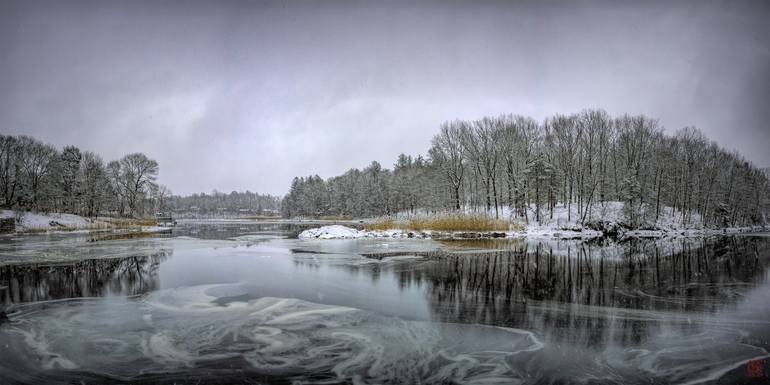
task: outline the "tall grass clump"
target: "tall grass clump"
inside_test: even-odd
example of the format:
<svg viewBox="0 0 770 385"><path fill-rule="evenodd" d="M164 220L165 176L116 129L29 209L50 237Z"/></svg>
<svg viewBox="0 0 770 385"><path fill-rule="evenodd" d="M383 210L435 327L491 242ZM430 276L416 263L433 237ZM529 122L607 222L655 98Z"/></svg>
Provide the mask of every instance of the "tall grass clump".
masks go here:
<svg viewBox="0 0 770 385"><path fill-rule="evenodd" d="M387 217L382 217L380 218L376 218L370 221L365 222L364 229L370 231L381 231L397 229L406 230L405 222L396 222L393 218Z"/></svg>
<svg viewBox="0 0 770 385"><path fill-rule="evenodd" d="M492 218L482 215L462 213L456 214L439 214L428 216L415 217L404 220L398 220L388 217L378 218L366 223L364 227L367 230L388 230L392 229L422 231L426 230L455 232L456 231L469 231L473 232L496 231L521 231L525 228L520 224L512 221Z"/></svg>
<svg viewBox="0 0 770 385"><path fill-rule="evenodd" d="M154 218L103 218L101 220L112 225L116 229L130 229L141 226L156 226L158 221Z"/></svg>

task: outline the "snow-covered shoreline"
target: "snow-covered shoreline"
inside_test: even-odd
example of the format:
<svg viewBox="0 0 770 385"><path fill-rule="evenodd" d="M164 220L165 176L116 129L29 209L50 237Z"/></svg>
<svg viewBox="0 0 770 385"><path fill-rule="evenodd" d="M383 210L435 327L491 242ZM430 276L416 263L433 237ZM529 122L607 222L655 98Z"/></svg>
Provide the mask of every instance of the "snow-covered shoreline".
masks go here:
<svg viewBox="0 0 770 385"><path fill-rule="evenodd" d="M429 239L478 239L501 238L552 239L592 239L604 237L605 233L601 231L586 229L559 229L548 227L530 227L522 231L434 231L430 230L418 231L394 229L388 230L360 230L340 225L331 225L306 230L301 232L298 237L302 239L349 239L372 238L406 238ZM646 230L630 230L621 232L616 236L620 238L666 238L714 236L768 231L766 227L750 227L715 229L696 229Z"/></svg>
<svg viewBox="0 0 770 385"><path fill-rule="evenodd" d="M510 208L504 206L501 212L470 211L466 209L458 215L486 215L491 218L501 218L508 221L521 223L521 226L511 226L509 231L423 231L399 230L410 227L410 221L414 219L429 219L443 215L455 215L459 213L398 213L391 216L367 219L361 222L377 225L394 225L400 229L365 231L343 226L324 226L304 231L299 238L337 239L346 238L422 238L445 239L502 238L549 239L591 239L605 237L611 237L616 239L631 238L665 238L700 237L769 231L767 226L716 228L705 227L699 214L683 215L680 211L664 206L657 214L649 206L642 210L644 219L634 228L628 225L623 202L608 201L593 205L589 213L579 213L575 206L555 205L551 212L544 208L538 216L534 207L529 208L526 219L516 218Z"/></svg>
<svg viewBox="0 0 770 385"><path fill-rule="evenodd" d="M16 212L8 209L0 211L0 218L16 218L16 224L17 232L21 231L40 230L38 231L55 230L64 228L73 229L86 229L92 227L94 228L100 226L107 227L106 223L89 219L81 216L72 214L52 213Z"/></svg>
<svg viewBox="0 0 770 385"><path fill-rule="evenodd" d="M103 218L92 219L73 214L55 213L46 213L22 212L18 213L11 210L2 210L0 213L0 218L16 218L16 235L43 233L55 234L53 233L83 234L104 232L129 231L136 231L144 233L163 233L171 231L169 227L137 225L119 229L113 224Z"/></svg>

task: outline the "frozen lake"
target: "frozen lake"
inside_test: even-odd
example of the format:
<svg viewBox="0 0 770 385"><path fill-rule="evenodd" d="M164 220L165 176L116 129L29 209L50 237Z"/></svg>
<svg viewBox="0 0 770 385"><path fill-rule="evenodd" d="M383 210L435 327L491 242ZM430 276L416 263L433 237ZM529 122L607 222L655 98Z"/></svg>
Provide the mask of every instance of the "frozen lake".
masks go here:
<svg viewBox="0 0 770 385"><path fill-rule="evenodd" d="M0 323L0 383L94 383L117 382L144 383L519 383L730 383L748 381L747 363L765 360L770 344L770 284L768 280L770 237L760 235L665 241L639 240L617 244L552 241L496 240L452 242L402 239L296 240L300 225L224 222L220 223L183 223L168 237L90 242L87 236L67 235L0 238L0 283L8 317Z"/></svg>

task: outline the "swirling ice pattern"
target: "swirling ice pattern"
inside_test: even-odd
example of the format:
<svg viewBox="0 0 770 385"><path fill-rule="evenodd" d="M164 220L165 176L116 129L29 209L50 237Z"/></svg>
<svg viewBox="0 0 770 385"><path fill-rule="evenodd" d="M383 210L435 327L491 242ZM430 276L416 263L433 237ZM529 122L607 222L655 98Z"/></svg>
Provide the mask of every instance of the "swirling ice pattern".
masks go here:
<svg viewBox="0 0 770 385"><path fill-rule="evenodd" d="M0 337L9 341L22 366L4 368L6 378L25 378L21 371L73 371L95 372L111 378L127 380L148 374L195 370L209 363L240 362L255 372L272 377L292 378L297 382L350 381L356 383L520 383L528 376L516 362L544 347L533 334L522 330L487 326L408 321L351 308L318 304L294 299L266 298L217 305L213 299L240 295L237 285L222 286L201 286L156 292L143 298L110 298L98 300L74 300L23 306L12 315L13 323ZM21 367L35 364L40 367Z"/></svg>

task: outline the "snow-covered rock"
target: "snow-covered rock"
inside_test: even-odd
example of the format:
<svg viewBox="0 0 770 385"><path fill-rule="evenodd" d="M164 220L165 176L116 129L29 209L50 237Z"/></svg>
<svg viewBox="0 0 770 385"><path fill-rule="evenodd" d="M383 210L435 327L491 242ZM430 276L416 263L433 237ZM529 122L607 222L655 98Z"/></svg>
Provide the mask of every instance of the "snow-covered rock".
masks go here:
<svg viewBox="0 0 770 385"><path fill-rule="evenodd" d="M340 239L361 238L367 236L366 232L340 225L331 225L310 229L303 231L299 234L299 238L304 239L309 239L313 238L318 239Z"/></svg>

